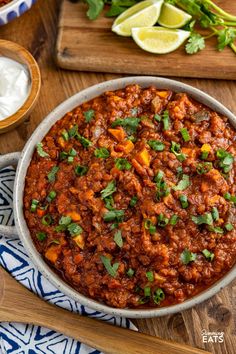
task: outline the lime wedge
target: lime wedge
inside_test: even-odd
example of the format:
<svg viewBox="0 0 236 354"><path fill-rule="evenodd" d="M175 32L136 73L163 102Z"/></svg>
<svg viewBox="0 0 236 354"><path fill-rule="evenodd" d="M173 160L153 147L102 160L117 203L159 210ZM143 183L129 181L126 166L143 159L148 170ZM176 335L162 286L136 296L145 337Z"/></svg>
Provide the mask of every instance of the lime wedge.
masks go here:
<svg viewBox="0 0 236 354"><path fill-rule="evenodd" d="M144 27L140 28L132 28L132 36L137 45L141 47L144 50L152 53L159 54L165 54L173 51L177 49L189 36L190 32L177 29L169 29L162 27Z"/></svg>
<svg viewBox="0 0 236 354"><path fill-rule="evenodd" d="M192 16L185 12L168 3L164 3L162 7L160 16L158 20L158 22L161 26L169 28L180 28L182 27L191 20Z"/></svg>
<svg viewBox="0 0 236 354"><path fill-rule="evenodd" d="M128 9L119 16L117 18L114 22L112 27L112 31L122 36L131 36L131 29L134 27L140 27L153 26L157 21L159 17L160 13L164 0L145 0L135 5Z"/></svg>

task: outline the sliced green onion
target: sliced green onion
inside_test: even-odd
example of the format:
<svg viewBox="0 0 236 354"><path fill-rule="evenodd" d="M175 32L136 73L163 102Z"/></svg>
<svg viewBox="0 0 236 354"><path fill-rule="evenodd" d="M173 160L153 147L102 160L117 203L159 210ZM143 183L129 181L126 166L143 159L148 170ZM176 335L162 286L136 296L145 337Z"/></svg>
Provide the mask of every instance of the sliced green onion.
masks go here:
<svg viewBox="0 0 236 354"><path fill-rule="evenodd" d="M39 201L35 199L32 199L30 210L31 212L35 212L39 203Z"/></svg>
<svg viewBox="0 0 236 354"><path fill-rule="evenodd" d="M219 219L219 213L217 208L215 207L213 207L212 210L211 214L212 213L213 220L216 221Z"/></svg>
<svg viewBox="0 0 236 354"><path fill-rule="evenodd" d="M230 223L228 223L224 225L225 229L228 231L232 231L234 228L234 226Z"/></svg>
<svg viewBox="0 0 236 354"><path fill-rule="evenodd" d="M177 142L171 141L171 146L170 150L176 157L180 162L182 162L187 158L186 155L181 152L180 144L175 143Z"/></svg>
<svg viewBox="0 0 236 354"><path fill-rule="evenodd" d="M53 201L51 200L54 200L56 196L57 195L55 191L50 191L50 192L47 197L46 199L49 203Z"/></svg>
<svg viewBox="0 0 236 354"><path fill-rule="evenodd" d="M156 230L156 226L150 221L152 220L146 219L144 223L145 230L146 228L152 236L152 234L155 234Z"/></svg>
<svg viewBox="0 0 236 354"><path fill-rule="evenodd" d="M175 226L177 223L179 218L178 215L175 214L171 216L169 223L170 225Z"/></svg>
<svg viewBox="0 0 236 354"><path fill-rule="evenodd" d="M126 271L127 276L131 278L132 276L133 278L134 273L135 273L133 269L131 268L129 268L127 272Z"/></svg>
<svg viewBox="0 0 236 354"><path fill-rule="evenodd" d="M190 140L190 136L188 132L187 128L182 128L180 131L183 139L186 143L187 142Z"/></svg>
<svg viewBox="0 0 236 354"><path fill-rule="evenodd" d="M74 159L74 157L72 156L68 156L68 160L67 158L68 162L69 163L73 163Z"/></svg>
<svg viewBox="0 0 236 354"><path fill-rule="evenodd" d="M43 148L43 144L42 143L38 143L36 146L37 152L40 157L49 157L49 154L45 152Z"/></svg>
<svg viewBox="0 0 236 354"><path fill-rule="evenodd" d="M231 200L231 194L228 192L224 194L224 198L227 200Z"/></svg>
<svg viewBox="0 0 236 354"><path fill-rule="evenodd" d="M77 153L75 149L73 148L71 148L69 152L69 156L74 157L78 154Z"/></svg>
<svg viewBox="0 0 236 354"><path fill-rule="evenodd" d="M162 119L160 115L159 114L155 114L154 117L154 118L157 122L161 122L161 118Z"/></svg>
<svg viewBox="0 0 236 354"><path fill-rule="evenodd" d="M213 260L215 256L214 253L213 253L206 249L205 248L202 252L205 257L208 261L212 261Z"/></svg>
<svg viewBox="0 0 236 354"><path fill-rule="evenodd" d="M68 141L69 139L69 135L67 131L67 130L64 129L61 133L62 136L65 141Z"/></svg>
<svg viewBox="0 0 236 354"><path fill-rule="evenodd" d="M164 131L168 130L170 126L169 117L169 113L166 109L163 113L162 119L163 123L163 129Z"/></svg>
<svg viewBox="0 0 236 354"><path fill-rule="evenodd" d="M133 207L137 204L138 198L137 196L133 196L130 201L129 203L130 207Z"/></svg>
<svg viewBox="0 0 236 354"><path fill-rule="evenodd" d="M100 148L97 148L94 152L95 157L100 158L106 159L107 158L110 156L110 153L108 149L104 147Z"/></svg>
<svg viewBox="0 0 236 354"><path fill-rule="evenodd" d="M208 158L209 152L207 151L203 151L201 154L201 159L204 160Z"/></svg>
<svg viewBox="0 0 236 354"><path fill-rule="evenodd" d="M146 271L146 276L149 282L153 282L154 280L154 275L153 271L148 271L147 273Z"/></svg>
<svg viewBox="0 0 236 354"><path fill-rule="evenodd" d="M208 230L215 233L222 234L224 233L224 230L222 228L218 227L216 227L209 225L208 228Z"/></svg>
<svg viewBox="0 0 236 354"><path fill-rule="evenodd" d="M144 290L144 296L146 297L150 297L151 293L151 288L149 287L145 287Z"/></svg>
<svg viewBox="0 0 236 354"><path fill-rule="evenodd" d="M88 171L88 167L87 166L77 165L75 168L75 174L79 176L83 176L86 175L87 171Z"/></svg>
<svg viewBox="0 0 236 354"><path fill-rule="evenodd" d="M154 180L157 184L158 183L163 179L164 173L164 172L160 170L160 172L159 170L157 174L154 178Z"/></svg>
<svg viewBox="0 0 236 354"><path fill-rule="evenodd" d="M185 209L189 206L188 200L186 195L180 195L179 198L182 208Z"/></svg>
<svg viewBox="0 0 236 354"><path fill-rule="evenodd" d="M201 163L196 166L196 170L198 174L205 174L209 172L213 167L212 162L204 162L202 163Z"/></svg>
<svg viewBox="0 0 236 354"><path fill-rule="evenodd" d="M156 289L153 293L153 300L155 304L159 305L161 301L163 301L165 299L165 295L162 289L160 288Z"/></svg>
<svg viewBox="0 0 236 354"><path fill-rule="evenodd" d="M169 219L166 217L162 214L162 213L158 215L158 226L163 227L167 226L169 222Z"/></svg>
<svg viewBox="0 0 236 354"><path fill-rule="evenodd" d="M79 224L75 223L70 223L67 227L67 229L72 237L74 237L81 234L83 231L82 227Z"/></svg>
<svg viewBox="0 0 236 354"><path fill-rule="evenodd" d="M150 140L149 139L148 144L154 151L163 151L165 149L165 145L160 141L154 140Z"/></svg>
<svg viewBox="0 0 236 354"><path fill-rule="evenodd" d="M47 226L51 224L52 222L52 217L48 214L47 214L43 216L41 220L42 224Z"/></svg>
<svg viewBox="0 0 236 354"><path fill-rule="evenodd" d="M64 151L62 151L61 153L60 151L59 158L60 160L64 160L66 157L67 159L68 153Z"/></svg>
<svg viewBox="0 0 236 354"><path fill-rule="evenodd" d="M128 159L122 158L118 158L115 160L115 164L116 168L118 168L120 170L130 170L132 166L131 165L127 160Z"/></svg>
<svg viewBox="0 0 236 354"><path fill-rule="evenodd" d="M47 237L46 233L42 232L38 232L36 235L37 239L42 242L43 241L47 238Z"/></svg>

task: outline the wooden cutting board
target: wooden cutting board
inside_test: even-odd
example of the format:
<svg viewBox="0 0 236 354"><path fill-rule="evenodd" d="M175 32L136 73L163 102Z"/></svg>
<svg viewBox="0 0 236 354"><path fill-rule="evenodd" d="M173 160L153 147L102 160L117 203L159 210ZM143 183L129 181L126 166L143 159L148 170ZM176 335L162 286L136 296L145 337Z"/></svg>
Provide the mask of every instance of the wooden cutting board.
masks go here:
<svg viewBox="0 0 236 354"><path fill-rule="evenodd" d="M67 0L63 0L61 9L56 50L56 60L58 65L63 68L73 70L102 72L121 73L145 75L150 74L168 76L227 79L236 79L236 56L231 49L227 48L221 53L215 50L216 39L207 40L207 45L205 50L195 55L186 55L183 46L176 51L166 55L156 55L145 52L138 47L131 38L121 37L111 32L111 27L113 20L105 17L104 15L93 21L88 20L86 16L87 7L84 3ZM220 5L226 10L236 14L236 1L227 0L221 1L216 1L216 3Z"/></svg>

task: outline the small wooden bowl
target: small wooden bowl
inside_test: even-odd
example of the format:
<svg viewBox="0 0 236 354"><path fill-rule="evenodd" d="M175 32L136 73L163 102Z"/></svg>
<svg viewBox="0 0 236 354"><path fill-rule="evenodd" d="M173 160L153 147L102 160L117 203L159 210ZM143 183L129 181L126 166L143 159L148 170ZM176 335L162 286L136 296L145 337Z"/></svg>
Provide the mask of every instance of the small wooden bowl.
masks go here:
<svg viewBox="0 0 236 354"><path fill-rule="evenodd" d="M39 68L37 63L31 54L24 48L18 44L13 42L4 40L0 40L0 56L4 56L14 60L26 66L30 74L31 84L30 91L28 97L25 102L22 106L17 112L10 116L0 121L0 134L10 130L14 128L20 124L28 117L35 105L37 101L39 94L41 86L41 76Z"/></svg>

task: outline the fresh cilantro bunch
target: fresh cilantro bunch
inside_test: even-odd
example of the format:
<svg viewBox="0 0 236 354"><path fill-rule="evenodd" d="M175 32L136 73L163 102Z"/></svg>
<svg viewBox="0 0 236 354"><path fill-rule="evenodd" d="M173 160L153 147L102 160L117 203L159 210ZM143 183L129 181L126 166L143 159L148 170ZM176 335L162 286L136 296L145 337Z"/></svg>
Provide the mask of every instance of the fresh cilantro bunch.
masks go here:
<svg viewBox="0 0 236 354"><path fill-rule="evenodd" d="M111 5L110 6L110 8L106 14L107 17L114 17L119 15L123 12L128 8L132 6L141 1L142 0L84 0L88 5L89 7L87 12L87 16L88 16L90 20L94 20L99 16L103 9L105 4Z"/></svg>
<svg viewBox="0 0 236 354"><path fill-rule="evenodd" d="M235 43L236 35L236 16L230 14L226 12L221 8L215 4L212 0L165 0L169 3L182 9L188 13L193 16L193 21L186 25L184 29L192 32L186 45L186 52L189 54L193 54L205 48L205 40L213 36L216 36L218 41L217 48L220 52L228 45L236 54L236 47ZM210 32L205 36L201 35L197 30L196 25L208 30Z"/></svg>

